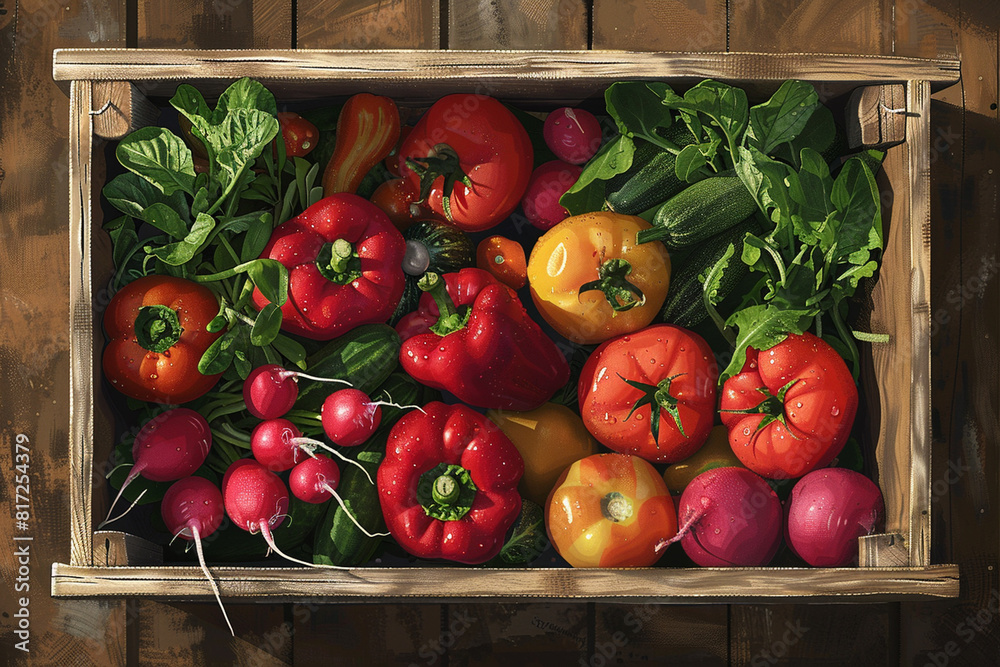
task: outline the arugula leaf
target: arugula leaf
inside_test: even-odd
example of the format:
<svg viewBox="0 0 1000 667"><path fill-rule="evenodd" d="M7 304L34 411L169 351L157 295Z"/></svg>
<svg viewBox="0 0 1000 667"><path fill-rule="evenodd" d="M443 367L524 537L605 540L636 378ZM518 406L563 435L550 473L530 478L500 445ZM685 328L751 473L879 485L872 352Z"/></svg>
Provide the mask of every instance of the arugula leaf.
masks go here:
<svg viewBox="0 0 1000 667"><path fill-rule="evenodd" d="M639 82L616 82L607 88L605 95L606 109L616 122L620 133L631 138L638 136L661 145L664 141L656 132L657 128L665 128L671 126L672 118L668 110L664 108L663 101L664 89L669 89L666 84Z"/></svg>
<svg viewBox="0 0 1000 667"><path fill-rule="evenodd" d="M150 182L166 195L171 195L179 189L193 196L195 177L192 154L184 141L165 128L151 126L140 129L128 135L120 141L116 149L116 155L120 163L126 168Z"/></svg>
<svg viewBox="0 0 1000 667"><path fill-rule="evenodd" d="M812 114L820 104L816 90L810 83L794 80L788 80L783 83L767 102L754 106L749 113L749 125L746 134L749 144L764 154L768 154L780 144L791 141L801 133Z"/></svg>
<svg viewBox="0 0 1000 667"><path fill-rule="evenodd" d="M709 167L712 163L720 145L721 139L699 144L691 144L684 147L677 156L675 162L675 173L680 180L692 183L711 174Z"/></svg>
<svg viewBox="0 0 1000 667"><path fill-rule="evenodd" d="M224 372L231 364L235 354L239 328L235 327L229 330L209 346L203 354L198 364L198 370L204 375L213 375Z"/></svg>
<svg viewBox="0 0 1000 667"><path fill-rule="evenodd" d="M634 141L626 135L622 135L604 145L593 158L589 161L574 185L560 197L560 204L568 210L571 216L602 209L604 201L604 181L626 171L631 167L635 149Z"/></svg>
<svg viewBox="0 0 1000 667"><path fill-rule="evenodd" d="M737 148L741 145L748 122L748 100L744 90L712 80L703 80L680 97L668 89L665 94L664 106L686 113L681 115L696 138L712 141L717 138L707 125L696 118L695 114L702 114L712 120L725 135L727 148L734 163L738 160Z"/></svg>
<svg viewBox="0 0 1000 667"><path fill-rule="evenodd" d="M746 359L747 346L761 351L767 350L784 340L789 333L800 334L807 330L814 316L810 311L790 310L768 304L747 307L733 314L725 323L729 326L736 326L738 330L734 354L729 364L720 376L720 383L741 371Z"/></svg>
<svg viewBox="0 0 1000 667"><path fill-rule="evenodd" d="M267 212L254 215L252 220L248 225L240 253L240 258L241 262L246 262L259 257L270 239L273 229L271 222L271 215Z"/></svg>

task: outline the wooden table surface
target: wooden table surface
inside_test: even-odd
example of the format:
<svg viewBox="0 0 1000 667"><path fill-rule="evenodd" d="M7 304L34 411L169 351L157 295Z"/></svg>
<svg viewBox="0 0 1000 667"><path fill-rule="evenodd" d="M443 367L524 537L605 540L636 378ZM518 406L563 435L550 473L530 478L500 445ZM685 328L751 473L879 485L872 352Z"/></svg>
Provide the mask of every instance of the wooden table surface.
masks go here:
<svg viewBox="0 0 1000 667"><path fill-rule="evenodd" d="M405 664L428 665L627 665L647 660L674 665L994 665L1000 663L1000 492L998 476L1000 299L997 276L1000 131L998 120L998 38L1000 2L984 0L403 0L0 0L0 382L0 525L3 531L0 651L5 664L72 665L214 665ZM188 48L573 48L698 51L830 52L962 57L962 82L934 94L932 105L932 243L933 561L960 564L962 597L955 601L836 605L772 604L665 606L593 604L228 605L237 636L231 638L214 603L54 600L48 596L50 563L68 561L68 158L68 97L50 78L53 48L94 46ZM20 583L15 526L15 451L18 441L30 446L30 573ZM17 598L30 596L30 654L16 650Z"/></svg>

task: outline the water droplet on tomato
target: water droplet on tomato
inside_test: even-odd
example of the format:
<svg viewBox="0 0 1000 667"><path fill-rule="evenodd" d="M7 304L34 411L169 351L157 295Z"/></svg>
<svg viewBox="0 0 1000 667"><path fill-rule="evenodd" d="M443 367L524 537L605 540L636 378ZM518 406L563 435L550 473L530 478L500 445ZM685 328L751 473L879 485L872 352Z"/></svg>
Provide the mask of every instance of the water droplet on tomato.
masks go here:
<svg viewBox="0 0 1000 667"><path fill-rule="evenodd" d="M747 436L751 435L751 430L749 427L745 427L743 431L743 435Z"/></svg>
<svg viewBox="0 0 1000 667"><path fill-rule="evenodd" d="M831 410L831 417L835 417L839 416L840 412L838 407L834 406Z"/></svg>

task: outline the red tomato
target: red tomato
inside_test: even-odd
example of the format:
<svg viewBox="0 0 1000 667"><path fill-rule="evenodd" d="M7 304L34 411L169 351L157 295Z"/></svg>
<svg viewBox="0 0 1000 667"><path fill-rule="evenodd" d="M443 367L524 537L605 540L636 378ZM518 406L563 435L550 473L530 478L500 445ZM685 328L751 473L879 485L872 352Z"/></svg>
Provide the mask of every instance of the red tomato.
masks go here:
<svg viewBox="0 0 1000 667"><path fill-rule="evenodd" d="M705 443L712 428L716 401L717 365L709 345L697 334L677 326L662 323L608 340L597 348L588 359L581 373L578 388L579 405L585 425L598 441L617 452L636 455L657 463L671 463L687 458ZM656 408L656 420L650 419L654 404Z"/></svg>
<svg viewBox="0 0 1000 667"><path fill-rule="evenodd" d="M480 231L491 228L512 213L522 198L532 171L533 151L527 132L513 114L496 99L478 94L453 94L440 99L422 117L401 147L399 156L400 174L420 190L422 180L427 207L465 231Z"/></svg>
<svg viewBox="0 0 1000 667"><path fill-rule="evenodd" d="M402 144L413 129L413 126L401 126L399 139L395 147L384 160L384 164L387 170L394 176L400 177L399 164L399 151Z"/></svg>
<svg viewBox="0 0 1000 667"><path fill-rule="evenodd" d="M418 198L418 194L409 181L399 178L388 180L377 187L371 197L371 202L386 213L396 228L403 231L422 216L419 209L414 210L413 205ZM415 218L414 211L418 214Z"/></svg>
<svg viewBox="0 0 1000 667"><path fill-rule="evenodd" d="M728 427L730 447L746 467L764 477L778 479L801 477L812 470L828 465L842 450L852 427L858 404L858 392L852 376L845 362L828 343L808 332L802 335L790 335L782 342L762 352L748 347L746 361L740 373L726 380L721 401L722 422Z"/></svg>
<svg viewBox="0 0 1000 667"><path fill-rule="evenodd" d="M298 114L293 112L278 112L277 117L286 149L286 156L291 157L303 157L313 150L318 143L319 133L315 125Z"/></svg>
<svg viewBox="0 0 1000 667"><path fill-rule="evenodd" d="M477 267L490 273L498 280L514 290L520 289L527 283L526 262L524 250L520 243L501 236L492 236L480 242L477 248Z"/></svg>

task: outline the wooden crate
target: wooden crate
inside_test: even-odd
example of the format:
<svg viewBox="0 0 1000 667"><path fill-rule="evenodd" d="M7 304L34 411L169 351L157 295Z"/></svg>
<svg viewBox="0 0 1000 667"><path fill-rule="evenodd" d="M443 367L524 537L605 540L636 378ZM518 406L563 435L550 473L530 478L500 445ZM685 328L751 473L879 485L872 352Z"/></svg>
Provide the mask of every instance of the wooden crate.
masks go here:
<svg viewBox="0 0 1000 667"><path fill-rule="evenodd" d="M54 52L54 79L68 83L70 101L71 422L71 562L53 564L51 594L60 597L142 596L164 598L210 597L212 591L197 566L164 566L157 548L124 533L94 532L96 508L107 503L104 485L95 485L94 463L110 452L114 436L100 390L99 359L103 342L97 312L111 268L109 244L93 218L93 204L103 182L100 142L148 121L152 111L145 96L170 96L178 82L190 81L207 91L219 91L233 79L245 76L260 79L283 101L349 94L363 90L389 95L413 104L425 104L449 92L476 91L513 101L576 104L619 80L664 80L682 87L703 78L720 79L767 94L788 77L811 81L828 97L852 95L854 142L890 144L884 167L892 198L883 264L871 297L870 330L889 335L890 343L871 346L863 381L878 480L886 501L886 533L859 539L859 568L659 568L607 569L357 568L349 571L278 567L212 567L223 596L261 600L319 598L324 601L503 599L563 599L710 602L745 600L872 601L959 596L958 566L930 563L931 452L930 415L930 88L958 80L958 61L867 56L739 53L708 54L571 51L206 51L73 49Z"/></svg>

